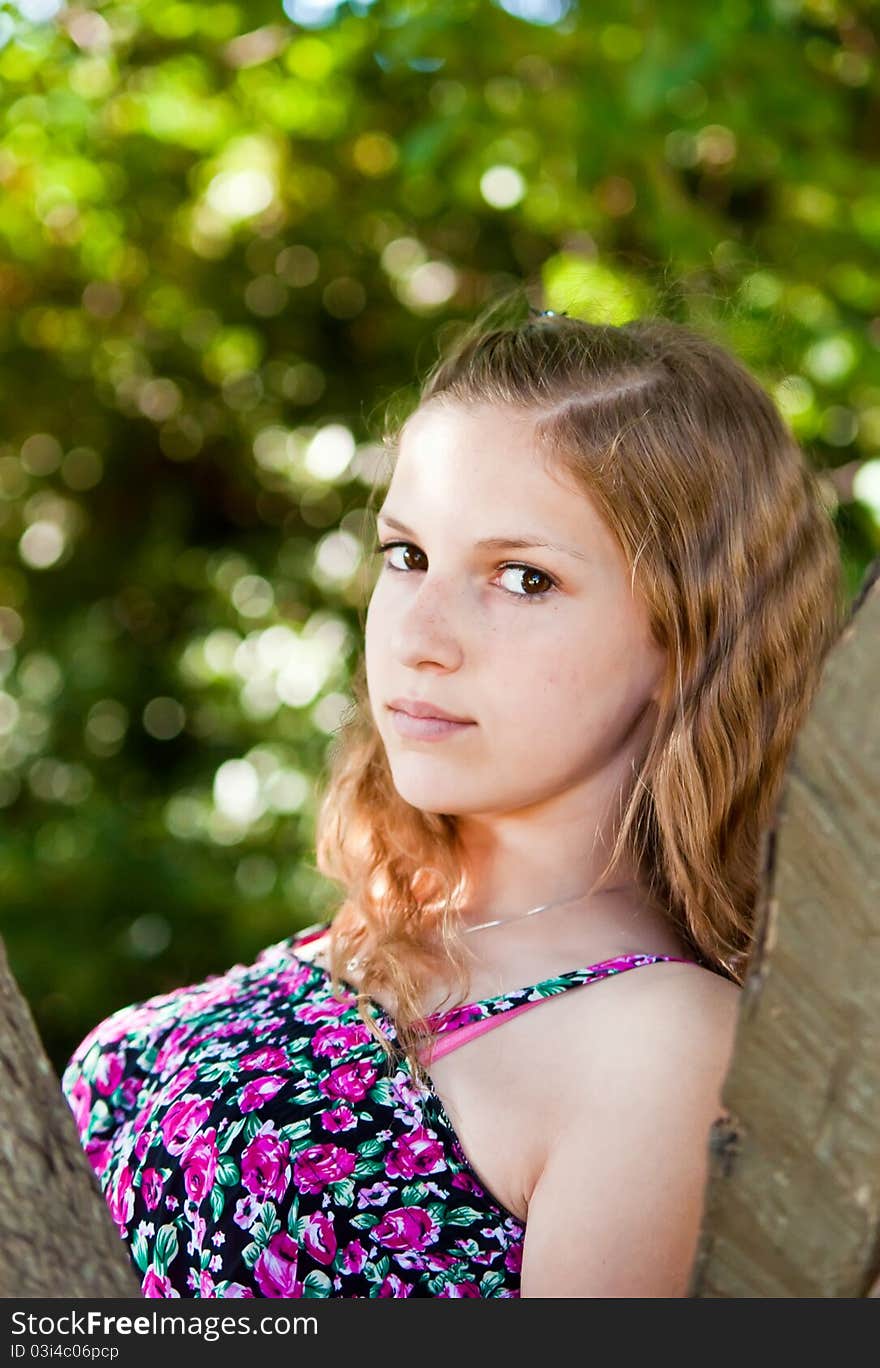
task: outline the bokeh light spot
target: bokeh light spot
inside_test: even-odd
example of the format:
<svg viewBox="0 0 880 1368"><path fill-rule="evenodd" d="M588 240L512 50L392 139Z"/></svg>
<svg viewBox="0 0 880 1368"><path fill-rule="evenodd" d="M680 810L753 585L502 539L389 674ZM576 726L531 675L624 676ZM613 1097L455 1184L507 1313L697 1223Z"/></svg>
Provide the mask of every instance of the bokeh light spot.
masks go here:
<svg viewBox="0 0 880 1368"><path fill-rule="evenodd" d="M32 652L23 658L18 670L18 677L21 688L25 693L38 702L45 703L51 702L63 689L63 673L57 661L49 654L42 652Z"/></svg>
<svg viewBox="0 0 880 1368"><path fill-rule="evenodd" d="M150 700L143 710L142 719L144 729L155 739L164 741L173 739L183 730L186 720L185 710L177 700L166 696L160 696Z"/></svg>
<svg viewBox="0 0 880 1368"><path fill-rule="evenodd" d="M511 16L536 25L549 26L560 22L568 13L571 7L571 0L498 0L500 7Z"/></svg>
<svg viewBox="0 0 880 1368"><path fill-rule="evenodd" d="M164 917L155 913L148 913L139 917L129 925L127 936L129 947L134 955L142 959L154 958L167 948L172 938L172 930L169 921Z"/></svg>
<svg viewBox="0 0 880 1368"><path fill-rule="evenodd" d="M856 498L870 508L876 522L880 525L880 459L875 459L863 463L855 475L853 481L853 492Z"/></svg>
<svg viewBox="0 0 880 1368"><path fill-rule="evenodd" d="M77 447L68 452L61 465L61 476L68 487L76 491L86 491L94 487L100 482L103 472L103 463L100 456L89 447Z"/></svg>
<svg viewBox="0 0 880 1368"><path fill-rule="evenodd" d="M516 168L508 165L496 165L485 171L480 180L480 191L485 201L494 208L501 209L511 208L521 201L525 193L526 185L524 178Z"/></svg>
<svg viewBox="0 0 880 1368"><path fill-rule="evenodd" d="M38 520L26 529L19 541L19 552L23 561L34 569L48 569L57 563L65 550L65 538L62 529L54 522L46 520Z"/></svg>
<svg viewBox="0 0 880 1368"><path fill-rule="evenodd" d="M94 754L105 757L116 754L123 744L129 721L129 712L119 701L112 699L102 699L93 705L89 711L85 726L85 740L89 748Z"/></svg>
<svg viewBox="0 0 880 1368"><path fill-rule="evenodd" d="M320 576L333 584L342 584L349 580L356 570L362 555L362 544L351 534L337 529L326 536L319 542L314 554L314 567Z"/></svg>
<svg viewBox="0 0 880 1368"><path fill-rule="evenodd" d="M265 855L255 853L244 856L238 864L235 873L235 881L240 892L246 897L255 899L267 896L273 891L277 878L277 867L273 859Z"/></svg>
<svg viewBox="0 0 880 1368"><path fill-rule="evenodd" d="M26 438L21 448L21 464L30 475L45 476L56 471L62 462L63 450L60 443L53 435L45 433L36 433Z"/></svg>
<svg viewBox="0 0 880 1368"><path fill-rule="evenodd" d="M275 196L275 188L272 179L266 172L256 168L222 171L212 180L206 193L206 201L214 211L230 223L246 219L262 212L272 204Z"/></svg>
<svg viewBox="0 0 880 1368"><path fill-rule="evenodd" d="M272 610L274 603L274 591L271 584L263 577L256 575L246 575L237 581L232 589L230 597L235 608L242 616L253 618L263 617Z"/></svg>
<svg viewBox="0 0 880 1368"><path fill-rule="evenodd" d="M355 452L355 440L350 430L343 425L330 423L324 426L318 431L306 447L303 462L304 468L318 479L332 481L341 477L347 469Z"/></svg>
<svg viewBox="0 0 880 1368"><path fill-rule="evenodd" d="M259 778L252 764L244 760L230 760L221 765L215 775L213 787L214 803L219 813L236 824L245 826L257 819L265 809L261 796Z"/></svg>

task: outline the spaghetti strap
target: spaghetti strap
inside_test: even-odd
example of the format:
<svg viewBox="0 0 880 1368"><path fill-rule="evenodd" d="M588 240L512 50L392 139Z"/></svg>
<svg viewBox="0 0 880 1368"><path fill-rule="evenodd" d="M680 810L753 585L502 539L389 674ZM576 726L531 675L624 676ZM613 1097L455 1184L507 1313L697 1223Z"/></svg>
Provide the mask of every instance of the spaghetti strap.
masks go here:
<svg viewBox="0 0 880 1368"><path fill-rule="evenodd" d="M460 1046L547 1000L573 988L584 986L632 969L660 962L676 962L699 966L699 962L678 956L637 953L610 958L581 969L568 971L516 990L473 1002L442 1012L431 1013L424 1021L434 1036L430 1050L419 1051L420 1062L426 1067ZM304 946L321 936L330 926L330 921L322 921L302 929L286 942L296 954L297 946ZM397 1027L393 1018L375 999L369 999L376 1016L391 1039L397 1039ZM319 973L328 977L327 969L315 966Z"/></svg>
<svg viewBox="0 0 880 1368"><path fill-rule="evenodd" d="M632 954L605 960L584 969L569 971L525 988L428 1016L427 1023L436 1036L430 1049L422 1052L421 1061L426 1068L460 1046L549 999L572 988L584 986L632 969L660 962L697 963L696 961L668 955Z"/></svg>

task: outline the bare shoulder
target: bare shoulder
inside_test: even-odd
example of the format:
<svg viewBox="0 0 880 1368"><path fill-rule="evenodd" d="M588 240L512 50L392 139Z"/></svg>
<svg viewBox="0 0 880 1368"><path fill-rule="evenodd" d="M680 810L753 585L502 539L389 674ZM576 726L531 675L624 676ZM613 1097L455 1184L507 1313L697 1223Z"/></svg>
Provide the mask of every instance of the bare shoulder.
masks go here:
<svg viewBox="0 0 880 1368"><path fill-rule="evenodd" d="M741 991L727 979L696 966L665 963L643 966L592 986L567 1018L557 1054L561 1105L548 1139L544 1163L530 1196L523 1274L523 1296L684 1296L698 1232L708 1162L708 1140L712 1124L723 1113L722 1092L735 1041Z"/></svg>
<svg viewBox="0 0 880 1368"><path fill-rule="evenodd" d="M572 994L571 1012L566 1021L560 1053L573 1086L570 1104L591 1103L596 1082L609 1076L627 1078L649 1068L658 1076L672 1076L680 1069L726 1064L733 1049L742 990L726 977L695 965L668 962L644 965L593 985L582 995Z"/></svg>

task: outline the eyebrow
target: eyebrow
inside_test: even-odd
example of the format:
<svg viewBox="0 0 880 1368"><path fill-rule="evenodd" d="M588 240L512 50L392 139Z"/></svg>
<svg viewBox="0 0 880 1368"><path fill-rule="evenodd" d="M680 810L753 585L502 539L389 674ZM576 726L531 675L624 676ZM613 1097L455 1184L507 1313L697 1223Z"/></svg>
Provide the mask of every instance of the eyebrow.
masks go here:
<svg viewBox="0 0 880 1368"><path fill-rule="evenodd" d="M521 533L517 534L507 534L479 540L474 546L482 549L527 548L546 549L562 553L584 561L589 559L585 553L566 546L544 540L539 534ZM414 539L416 534L397 519L380 510L377 514L377 518L396 530Z"/></svg>

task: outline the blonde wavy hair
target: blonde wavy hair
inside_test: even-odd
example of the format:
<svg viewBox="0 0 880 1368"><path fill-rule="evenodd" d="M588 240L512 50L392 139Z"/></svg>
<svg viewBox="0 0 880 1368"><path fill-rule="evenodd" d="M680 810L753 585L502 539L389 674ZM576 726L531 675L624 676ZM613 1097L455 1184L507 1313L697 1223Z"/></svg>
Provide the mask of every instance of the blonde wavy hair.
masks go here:
<svg viewBox="0 0 880 1368"><path fill-rule="evenodd" d="M622 815L606 872L625 857L699 962L741 983L752 941L762 835L771 821L792 744L815 695L824 659L846 621L845 591L837 536L815 475L766 391L724 347L688 327L654 316L615 326L530 309L527 316L472 324L431 367L416 402L493 403L533 412L535 447L576 480L620 542L668 663L654 734L629 794L621 796ZM415 1073L432 1035L418 1005L427 982L439 975L459 1004L467 998L469 952L460 932L463 859L455 816L422 812L399 797L369 706L363 656L352 680L352 704L337 735L317 819L316 853L319 872L340 883L346 895L330 926L328 967L339 990L350 958L360 961L359 1012L391 1056L406 1056ZM394 1000L397 1044L392 1046L373 1019L371 994L382 992ZM387 418L383 441L392 464L403 422Z"/></svg>

